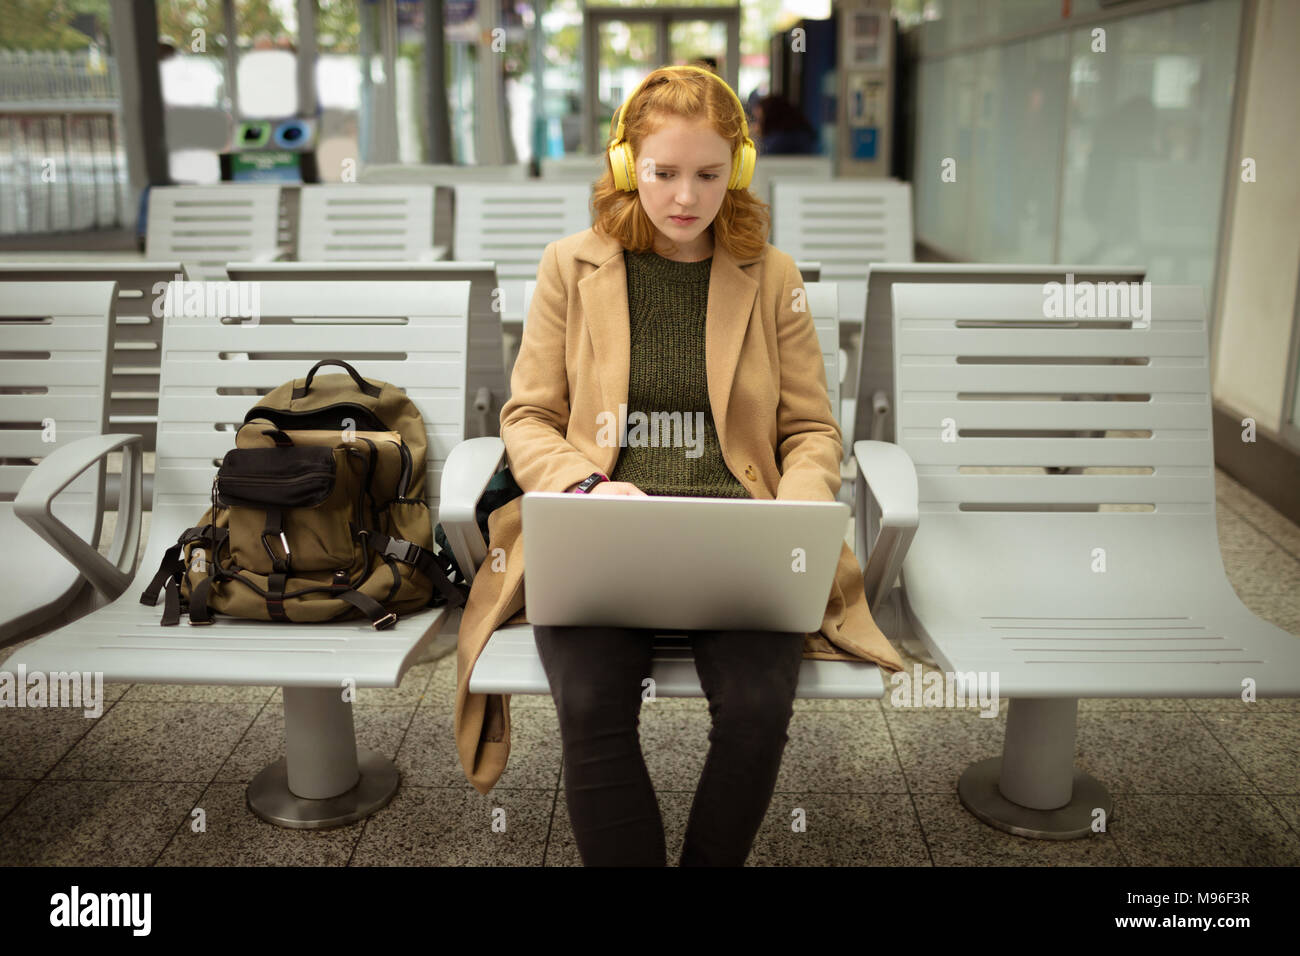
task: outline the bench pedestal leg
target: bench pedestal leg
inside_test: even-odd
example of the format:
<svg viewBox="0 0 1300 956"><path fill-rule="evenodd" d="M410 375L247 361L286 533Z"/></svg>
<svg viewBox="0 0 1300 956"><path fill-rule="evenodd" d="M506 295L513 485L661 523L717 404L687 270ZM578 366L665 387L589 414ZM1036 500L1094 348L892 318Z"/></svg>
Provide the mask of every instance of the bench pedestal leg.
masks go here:
<svg viewBox="0 0 1300 956"><path fill-rule="evenodd" d="M1114 819L1113 800L1101 782L1073 766L1077 705L1074 698L1017 698L1010 701L1003 755L974 763L961 774L958 790L962 804L982 821L998 829L1021 836L1040 839L1073 839L1091 835L1097 808L1103 810L1106 826Z"/></svg>
<svg viewBox="0 0 1300 956"><path fill-rule="evenodd" d="M341 688L308 688L284 687L286 756L261 771L249 785L246 796L249 808L263 820L286 828L319 829L350 824L371 814L389 803L398 788L399 774L393 762L380 753L356 746L351 703L343 700Z"/></svg>

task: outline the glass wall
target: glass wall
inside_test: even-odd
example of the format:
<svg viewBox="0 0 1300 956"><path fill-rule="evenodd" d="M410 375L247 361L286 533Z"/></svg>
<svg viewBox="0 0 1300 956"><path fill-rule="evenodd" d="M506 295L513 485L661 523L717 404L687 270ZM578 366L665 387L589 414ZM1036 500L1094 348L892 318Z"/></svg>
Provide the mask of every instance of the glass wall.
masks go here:
<svg viewBox="0 0 1300 956"><path fill-rule="evenodd" d="M1028 262L1050 258L1055 234L1065 89L1062 79L1068 68L1068 40L1057 34L1023 42L988 48L977 53L940 59L920 70L917 155L915 198L919 233L942 250L980 249L980 259L992 262ZM951 168L955 181L943 180L944 170Z"/></svg>
<svg viewBox="0 0 1300 956"><path fill-rule="evenodd" d="M1240 0L1216 0L1125 19L1108 28L1108 52L1103 56L1089 52L1090 37L1080 30L1073 35L1065 192L1061 230L1061 260L1146 263L1150 280L1212 286L1237 59Z"/></svg>
<svg viewBox="0 0 1300 956"><path fill-rule="evenodd" d="M913 179L917 239L952 257L977 261L1144 264L1152 282L1186 282L1212 287L1235 77L1241 0L1209 0L1103 22L1105 50L1096 49L1091 25L927 59L923 51L918 73L917 144ZM939 50L967 28L981 34L1042 26L1041 17L1027 4L930 0L943 18L923 24L921 49ZM955 160L956 182L942 181L945 160ZM1000 14L975 24L973 9Z"/></svg>

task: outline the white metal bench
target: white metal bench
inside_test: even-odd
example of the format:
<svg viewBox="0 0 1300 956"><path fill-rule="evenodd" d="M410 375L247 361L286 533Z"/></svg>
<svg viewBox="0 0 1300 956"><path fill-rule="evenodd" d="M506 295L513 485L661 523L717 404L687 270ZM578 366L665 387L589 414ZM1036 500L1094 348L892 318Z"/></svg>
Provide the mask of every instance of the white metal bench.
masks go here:
<svg viewBox="0 0 1300 956"><path fill-rule="evenodd" d="M607 160L604 154L556 157L541 157L540 162L540 179L549 182L581 182L589 186L601 177L607 168Z"/></svg>
<svg viewBox="0 0 1300 956"><path fill-rule="evenodd" d="M773 205L772 186L775 181L785 181L823 183L830 182L834 177L832 157L825 156L760 155L755 164L754 173L749 189L762 202Z"/></svg>
<svg viewBox="0 0 1300 956"><path fill-rule="evenodd" d="M865 307L867 268L870 262L912 262L913 254L912 211L910 185L890 180L836 180L829 182L807 182L780 180L773 183L773 244L798 260L819 260L822 280L858 284L842 288L842 312L859 323Z"/></svg>
<svg viewBox="0 0 1300 956"><path fill-rule="evenodd" d="M821 281L821 266L820 262L805 260L796 261L796 265L799 270L802 277L806 282L816 282Z"/></svg>
<svg viewBox="0 0 1300 956"><path fill-rule="evenodd" d="M406 615L392 628L377 632L365 621L286 625L219 617L210 628L160 627L161 608L143 606L139 600L168 546L207 509L216 465L233 444L235 428L255 401L240 392L251 388L261 395L288 379L301 379L314 360L344 357L366 377L401 384L420 410L428 432L427 468L431 510L435 510L445 459L461 438L469 283L267 283L262 286L259 323L223 324L219 315L169 317L165 327L155 501L145 562L131 589L114 603L15 652L8 664L45 672L67 670L102 672L106 681L283 686L286 756L262 771L248 787L248 804L259 817L288 828L315 828L345 824L368 815L389 802L399 782L396 767L385 756L356 746L351 703L343 698L342 687L394 687L445 620L445 607ZM250 356L246 362L223 357L232 351Z"/></svg>
<svg viewBox="0 0 1300 956"><path fill-rule="evenodd" d="M454 187L459 184L502 184L523 183L529 181L529 166L523 163L504 165L403 164L380 164L363 166L358 177L362 183L398 185L430 185L435 188L434 209L434 242L439 246L450 247L453 241L455 212ZM462 255L462 259L472 258Z"/></svg>
<svg viewBox="0 0 1300 956"><path fill-rule="evenodd" d="M959 795L966 808L994 827L1025 836L1062 839L1088 835L1098 808L1112 818L1112 800L1100 782L1072 766L1078 697L1241 697L1247 685L1260 697L1300 695L1300 641L1247 611L1226 580L1217 535L1206 312L1200 287L1152 286L1150 326L1125 321L1045 318L1043 290L1032 285L899 284L892 287L898 446L859 441L861 453L899 447L913 463L920 524L904 563L902 592L908 624L949 673L998 675L1000 695L1011 699L1002 756L975 763L960 776ZM1023 437L1043 429L1104 431L1106 438ZM1087 465L1089 474L1052 474L1039 470L1048 465ZM1102 392L1113 400L1041 400ZM1103 364L1123 357L1141 364Z"/></svg>
<svg viewBox="0 0 1300 956"><path fill-rule="evenodd" d="M145 257L150 260L185 262L195 280L225 280L225 263L232 260L272 260L283 256L287 250L280 244L281 190L277 185L224 185L153 187L150 191Z"/></svg>
<svg viewBox="0 0 1300 956"><path fill-rule="evenodd" d="M851 435L853 440L895 441L892 405L894 390L893 357L893 321L891 288L900 283L940 284L945 283L1025 283L1040 287L1049 282L1065 282L1067 273L1073 275L1073 282L1143 282L1146 270L1136 266L1087 266L968 263L934 263L888 262L869 264L863 326L856 355L850 358L850 373L844 384L845 396L853 396L854 414L847 417L846 436Z"/></svg>
<svg viewBox="0 0 1300 956"><path fill-rule="evenodd" d="M772 188L773 244L799 260L815 260L821 263L820 279L839 283L840 341L846 366L844 397L857 395L851 372L859 354L863 319L866 307L869 263L881 261L904 263L913 261L912 207L910 185L892 180L835 180L828 182L775 181ZM839 414L851 430L852 407L845 407Z"/></svg>
<svg viewBox="0 0 1300 956"><path fill-rule="evenodd" d="M403 263L367 261L242 263L233 261L226 268L231 279L247 281L345 281L379 283L391 281L471 281L469 348L465 417L466 438L499 434L500 409L509 397L509 377L505 369L505 350L500 313L494 307L494 291L498 286L494 264L486 261L458 261L445 260L437 262Z"/></svg>
<svg viewBox="0 0 1300 956"><path fill-rule="evenodd" d="M429 185L388 186L368 184L305 185L300 188L297 260L311 262L373 260L424 262L436 259L433 240L433 187Z"/></svg>
<svg viewBox="0 0 1300 956"><path fill-rule="evenodd" d="M523 309L523 283L536 277L545 247L553 241L581 231L591 226L589 187L580 184L531 182L522 184L460 185L456 186L456 210L454 258L470 260L487 260L495 262L503 296L502 318L506 324L521 327L525 313Z"/></svg>
<svg viewBox="0 0 1300 956"><path fill-rule="evenodd" d="M590 190L586 185L561 182L532 182L493 185L456 185L454 259L492 261L496 266L501 302L500 314L505 342L507 379L519 347L526 310L524 303L524 283L535 280L545 247L551 242L591 227Z"/></svg>
<svg viewBox="0 0 1300 956"><path fill-rule="evenodd" d="M361 167L358 178L361 183L395 185L436 185L466 183L483 183L526 182L529 178L529 166L524 163L495 165L481 164L467 165L422 163L418 164L368 164Z"/></svg>
<svg viewBox="0 0 1300 956"><path fill-rule="evenodd" d="M74 606L88 581L109 601L121 594L134 569L140 529L138 516L142 460L139 435L106 435L107 388L116 284L111 282L37 283L6 283L0 299L0 417L4 426L0 460L0 565L0 645L48 622ZM118 523L107 560L97 550L103 507L102 479L104 455L122 449L127 497L118 504L136 518ZM34 499L35 472L40 471L49 491L48 498ZM44 522L39 533L29 527L31 515L39 514Z"/></svg>
<svg viewBox="0 0 1300 956"><path fill-rule="evenodd" d="M145 452L155 449L159 364L162 324L160 304L161 285L188 276L180 261L164 262L141 261L106 263L93 261L86 262L0 262L0 282L53 282L116 281L118 290L115 310L108 428L118 432L135 431L142 435ZM151 480L147 475L144 490L146 509L151 499ZM109 498L116 497L110 482Z"/></svg>

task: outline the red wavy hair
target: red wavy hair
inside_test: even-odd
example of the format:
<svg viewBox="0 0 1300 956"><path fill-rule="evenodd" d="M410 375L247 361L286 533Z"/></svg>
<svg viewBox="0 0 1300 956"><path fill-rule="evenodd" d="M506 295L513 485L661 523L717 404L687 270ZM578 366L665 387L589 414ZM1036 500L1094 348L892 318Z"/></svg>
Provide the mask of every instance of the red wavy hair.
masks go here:
<svg viewBox="0 0 1300 956"><path fill-rule="evenodd" d="M662 67L650 73L633 102L626 104L625 137L635 157L643 141L676 116L694 123L704 118L731 147L733 157L743 141L742 113L738 105L717 80L693 71ZM615 185L606 149L604 174L593 184L593 228L615 239L628 250L640 253L653 250L657 230L643 208L636 192L625 192ZM721 246L735 259L746 259L762 255L770 231L770 207L747 189L728 189L711 227L715 244ZM611 125L611 138L618 125Z"/></svg>

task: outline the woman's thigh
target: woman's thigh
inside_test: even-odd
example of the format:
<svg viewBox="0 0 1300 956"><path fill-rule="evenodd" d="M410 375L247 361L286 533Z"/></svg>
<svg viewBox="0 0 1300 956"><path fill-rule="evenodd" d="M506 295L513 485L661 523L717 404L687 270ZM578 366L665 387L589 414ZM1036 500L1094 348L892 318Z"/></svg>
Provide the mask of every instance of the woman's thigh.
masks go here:
<svg viewBox="0 0 1300 956"><path fill-rule="evenodd" d="M654 632L650 630L610 627L568 627L533 625L535 641L561 719L587 720L596 717L634 716L639 712L645 681L650 677Z"/></svg>
<svg viewBox="0 0 1300 956"><path fill-rule="evenodd" d="M695 665L712 712L716 717L720 706L739 716L756 719L769 715L788 717L796 691L803 654L804 638L803 633L740 630L692 631Z"/></svg>

